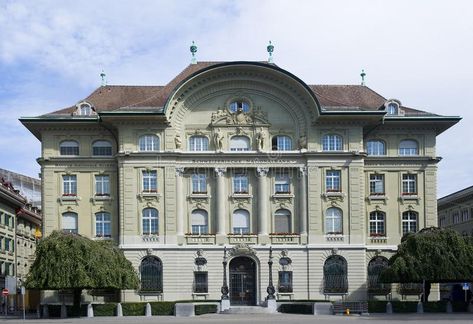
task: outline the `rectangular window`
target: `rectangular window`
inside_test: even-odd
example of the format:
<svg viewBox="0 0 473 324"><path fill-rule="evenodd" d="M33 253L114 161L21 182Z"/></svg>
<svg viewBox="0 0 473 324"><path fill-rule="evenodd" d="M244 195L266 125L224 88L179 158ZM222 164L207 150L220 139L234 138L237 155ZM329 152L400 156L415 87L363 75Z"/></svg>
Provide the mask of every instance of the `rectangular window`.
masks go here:
<svg viewBox="0 0 473 324"><path fill-rule="evenodd" d="M403 174L402 177L402 195L417 195L417 187L416 183L417 177L415 174Z"/></svg>
<svg viewBox="0 0 473 324"><path fill-rule="evenodd" d="M248 188L248 177L245 175L240 174L236 174L233 178L233 193L236 194L247 194L249 193Z"/></svg>
<svg viewBox="0 0 473 324"><path fill-rule="evenodd" d="M75 175L63 175L63 195L66 196L76 196L77 194L77 176Z"/></svg>
<svg viewBox="0 0 473 324"><path fill-rule="evenodd" d="M293 272L291 271L279 271L279 277L278 292L282 292L289 293L293 292L293 282L292 280L293 276Z"/></svg>
<svg viewBox="0 0 473 324"><path fill-rule="evenodd" d="M195 271L194 274L194 293L208 293L208 272L204 271Z"/></svg>
<svg viewBox="0 0 473 324"><path fill-rule="evenodd" d="M197 194L206 194L207 192L207 178L205 174L193 174L192 177L192 193Z"/></svg>
<svg viewBox="0 0 473 324"><path fill-rule="evenodd" d="M370 191L370 195L383 195L385 194L384 185L384 175L376 174L371 174L370 176L369 183Z"/></svg>
<svg viewBox="0 0 473 324"><path fill-rule="evenodd" d="M453 224L457 224L460 223L460 215L458 211L456 211L452 213Z"/></svg>
<svg viewBox="0 0 473 324"><path fill-rule="evenodd" d="M370 212L369 228L370 236L385 236L385 214L381 212L372 212L371 214Z"/></svg>
<svg viewBox="0 0 473 324"><path fill-rule="evenodd" d="M107 175L96 175L95 177L96 193L94 193L98 196L109 196L110 194L110 177Z"/></svg>
<svg viewBox="0 0 473 324"><path fill-rule="evenodd" d="M155 171L143 171L142 173L143 187L143 192L154 193L152 192L157 192L157 172Z"/></svg>
<svg viewBox="0 0 473 324"><path fill-rule="evenodd" d="M111 237L111 215L108 213L102 212L96 214L96 236L99 237Z"/></svg>
<svg viewBox="0 0 473 324"><path fill-rule="evenodd" d="M276 173L275 180L275 193L278 194L289 194L290 192L290 181L289 174L284 172L278 172L280 173Z"/></svg>
<svg viewBox="0 0 473 324"><path fill-rule="evenodd" d="M326 172L326 191L329 192L340 192L341 190L341 184L340 180L341 176L341 172L338 170L329 170L327 171Z"/></svg>
<svg viewBox="0 0 473 324"><path fill-rule="evenodd" d="M461 221L463 222L467 222L469 219L470 218L469 211L468 209L463 209L462 212L462 217Z"/></svg>

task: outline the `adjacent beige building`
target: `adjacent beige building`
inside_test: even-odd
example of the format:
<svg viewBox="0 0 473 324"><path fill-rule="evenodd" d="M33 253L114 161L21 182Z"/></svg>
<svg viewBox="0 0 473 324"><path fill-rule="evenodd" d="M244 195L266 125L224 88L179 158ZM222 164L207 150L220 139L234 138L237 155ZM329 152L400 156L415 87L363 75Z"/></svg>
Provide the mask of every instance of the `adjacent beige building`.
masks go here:
<svg viewBox="0 0 473 324"><path fill-rule="evenodd" d="M225 276L231 305L261 304L268 295L270 248L273 258L272 277L278 300L339 299L364 300L370 297L398 296L399 288L379 284L377 275L397 248L402 234L437 224L436 178L438 159L435 148L436 136L457 123L461 118L441 116L403 106L399 100L385 98L364 85L308 85L291 73L273 64L262 62L201 62L189 65L165 86L102 86L75 105L43 116L22 118L22 122L42 143L41 169L43 192L44 236L58 229L74 232L96 239L116 241L140 274L141 288L136 291L122 291L121 300L158 300L221 299ZM224 271L223 257L229 262ZM403 294L418 291L406 289Z"/></svg>
<svg viewBox="0 0 473 324"><path fill-rule="evenodd" d="M438 199L438 226L445 228L452 228L464 236L473 235L473 186L471 186Z"/></svg>

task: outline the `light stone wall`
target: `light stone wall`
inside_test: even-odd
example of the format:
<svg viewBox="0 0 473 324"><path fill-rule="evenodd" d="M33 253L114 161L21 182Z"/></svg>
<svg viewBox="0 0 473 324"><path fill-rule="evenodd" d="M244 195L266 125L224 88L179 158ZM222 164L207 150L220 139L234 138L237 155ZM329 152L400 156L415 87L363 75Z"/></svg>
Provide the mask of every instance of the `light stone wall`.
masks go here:
<svg viewBox="0 0 473 324"><path fill-rule="evenodd" d="M367 264L377 254L388 257L394 253L402 235L401 216L404 211L413 210L419 214L419 227L436 225L436 181L435 134L433 130L401 125L396 128L380 124L366 135L363 122L341 117L338 121L318 120L318 109L304 91L290 80L270 73L263 79L256 74L244 82L239 79L240 71L230 74L212 72L202 80L192 80L180 87L169 101L166 114L169 124L141 118L110 118L107 123L117 136L117 143L109 130L95 124L79 127L50 127L42 130L42 164L44 235L61 228L61 214L67 211L79 213L79 234L94 238L94 212L105 210L112 214L113 237L138 272L141 260L150 253L163 261L164 294L146 295L133 291L122 291L122 301L153 300L186 300L196 298L221 299L223 246L230 248L239 242L246 243L254 248L258 262L258 301L264 301L268 279L268 246L273 245L275 258L273 277L276 287L279 253L286 248L292 263L294 294L278 294L279 299L336 299L342 296L324 296L323 291L323 263L333 252L343 256L348 261L349 299L362 300L367 298ZM212 124L212 114L219 109L226 109L230 98L246 98L256 108L267 114L267 122L257 125L223 123ZM278 208L288 209L292 215L292 231L298 233L307 222L307 234L288 238L293 244L277 244L269 236L274 230L273 215ZM251 216L250 232L258 234L261 216L269 233L235 239L225 234L232 232L232 212L238 208L248 209ZM191 294L197 249L202 249L208 262L206 269L209 273L209 294L203 297ZM191 210L201 208L208 212L210 237L189 242ZM274 170L283 167L293 170L290 197L274 197ZM343 212L343 235L325 235L324 214L329 207L339 207ZM373 240L369 235L369 213L375 209L386 213L387 238ZM141 216L143 209L150 207L159 210L159 235L154 237L143 236ZM232 196L232 173L241 167L249 171L249 196L244 198ZM191 196L191 175L197 168L208 171L208 193L203 199ZM94 197L94 174L111 174L111 200L98 202ZM375 172L385 175L386 198L369 199L369 175ZM113 143L115 156L105 159L91 157L91 145L95 139L107 139ZM63 200L61 177L65 174L76 174L78 178L78 198ZM402 173L417 174L418 195L409 199L401 196ZM366 141L373 138L385 140L387 149L386 157L368 157L364 154ZM322 152L322 137L326 134L337 134L343 136L343 152ZM80 157L59 157L59 143L67 138L80 141ZM229 152L229 139L236 134L244 134L251 139L251 150L247 152ZM291 136L294 149L288 152L271 152L271 137L278 134ZM341 193L327 193L325 189L325 171L341 170ZM156 134L160 140L159 152L139 152L138 138L146 134ZM142 193L142 175L143 170L157 170L158 193ZM209 137L209 152L188 152L188 140L194 133ZM398 157L399 142L404 139L415 139L419 145L419 157ZM225 195L219 196L215 168L226 168L223 180ZM217 152L212 136L218 127L224 136L222 152ZM307 196L302 196L300 168L307 168ZM261 130L266 136L264 147L258 150L255 137ZM260 180L255 172L258 167L270 168L266 178ZM225 222L225 233L221 238L216 234L220 216ZM307 138L307 147L298 148L298 138L304 134ZM258 195L261 183L268 189L265 198ZM217 205L223 201L224 216L218 215ZM182 138L182 147L176 148L175 135ZM258 215L263 205L267 211L267 215ZM178 235L178 228L182 221L183 235ZM184 168L183 178L178 180L180 168ZM181 182L183 191L177 192Z"/></svg>

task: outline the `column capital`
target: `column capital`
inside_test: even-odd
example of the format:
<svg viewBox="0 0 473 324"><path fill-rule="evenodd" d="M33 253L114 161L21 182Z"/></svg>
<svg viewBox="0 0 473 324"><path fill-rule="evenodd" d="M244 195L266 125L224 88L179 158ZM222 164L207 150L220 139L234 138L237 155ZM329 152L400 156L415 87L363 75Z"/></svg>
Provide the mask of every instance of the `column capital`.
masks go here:
<svg viewBox="0 0 473 324"><path fill-rule="evenodd" d="M218 176L220 177L224 175L224 174L227 170L227 168L221 167L216 167L214 170L217 175Z"/></svg>
<svg viewBox="0 0 473 324"><path fill-rule="evenodd" d="M257 167L256 170L259 177L263 177L267 176L268 172L269 172L269 168L267 167Z"/></svg>
<svg viewBox="0 0 473 324"><path fill-rule="evenodd" d="M185 168L183 167L176 167L175 169L175 173L177 177L182 177L185 171Z"/></svg>
<svg viewBox="0 0 473 324"><path fill-rule="evenodd" d="M301 176L307 176L308 172L308 167L306 166L303 166L299 167L299 172Z"/></svg>

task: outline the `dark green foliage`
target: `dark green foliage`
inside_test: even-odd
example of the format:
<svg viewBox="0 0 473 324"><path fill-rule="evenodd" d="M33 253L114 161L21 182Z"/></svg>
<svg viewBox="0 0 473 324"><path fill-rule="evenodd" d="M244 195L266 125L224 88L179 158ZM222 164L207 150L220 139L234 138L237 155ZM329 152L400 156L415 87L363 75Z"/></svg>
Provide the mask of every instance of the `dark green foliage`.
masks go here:
<svg viewBox="0 0 473 324"><path fill-rule="evenodd" d="M212 313L217 313L217 305L205 304L201 305L195 305L195 315L200 315Z"/></svg>
<svg viewBox="0 0 473 324"><path fill-rule="evenodd" d="M130 262L126 259L121 251L110 241L94 241L76 234L54 231L51 235L41 240L36 249L36 257L26 281L27 288L59 290L57 289L98 289L103 288L126 289L136 289L139 283L137 275Z"/></svg>
<svg viewBox="0 0 473 324"><path fill-rule="evenodd" d="M302 314L313 314L313 305L311 304L281 304L279 308L279 312L283 313Z"/></svg>
<svg viewBox="0 0 473 324"><path fill-rule="evenodd" d="M93 306L94 312L94 316L116 316L116 313L117 303L109 303L105 304L94 304Z"/></svg>
<svg viewBox="0 0 473 324"><path fill-rule="evenodd" d="M141 316L145 315L145 311L146 303L138 302L136 303L122 303L122 306L123 316Z"/></svg>
<svg viewBox="0 0 473 324"><path fill-rule="evenodd" d="M391 301L394 313L416 313L417 307L418 302L414 301ZM447 301L433 301L431 302L423 303L424 312L429 313L442 313L446 312L447 305ZM369 309L369 313L385 313L387 301L368 301ZM452 305L453 312L467 312L467 304L463 302L453 302Z"/></svg>
<svg viewBox="0 0 473 324"><path fill-rule="evenodd" d="M473 280L473 243L471 239L463 237L455 231L450 229L441 229L432 227L420 231L414 234L408 234L403 238L396 254L391 257L389 261L389 267L381 273L380 279L385 282L421 282L424 280L437 283L444 282L468 282Z"/></svg>
<svg viewBox="0 0 473 324"><path fill-rule="evenodd" d="M152 315L174 315L174 312L175 302L151 302L150 304L152 312Z"/></svg>

